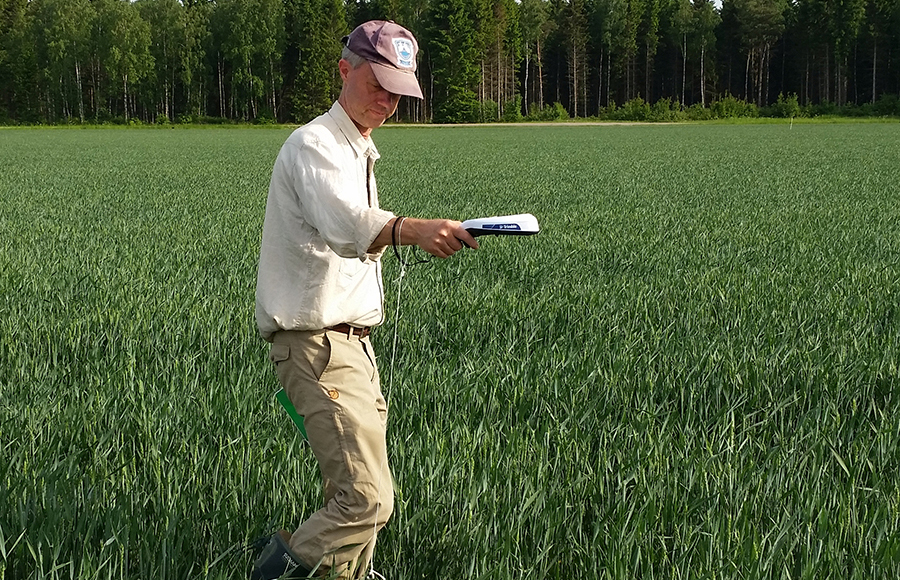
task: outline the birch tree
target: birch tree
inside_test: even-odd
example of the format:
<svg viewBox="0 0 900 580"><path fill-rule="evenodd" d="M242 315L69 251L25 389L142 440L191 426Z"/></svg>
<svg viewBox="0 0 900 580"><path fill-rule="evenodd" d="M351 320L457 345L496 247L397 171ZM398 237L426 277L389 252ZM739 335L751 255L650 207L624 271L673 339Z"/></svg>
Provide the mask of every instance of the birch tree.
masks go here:
<svg viewBox="0 0 900 580"><path fill-rule="evenodd" d="M150 26L150 50L155 62L155 81L152 86L157 105L157 112L171 121L174 117L174 92L178 70L181 65L185 39L184 30L186 26L184 8L178 0L139 0L136 4L142 17Z"/></svg>
<svg viewBox="0 0 900 580"><path fill-rule="evenodd" d="M136 9L131 3L117 0L94 0L93 4L97 10L94 33L101 65L114 82L109 83L108 94L112 103L120 103L122 107L121 111L127 122L135 110L134 87L153 70L154 62L150 49L150 32L149 25L141 19Z"/></svg>
<svg viewBox="0 0 900 580"><path fill-rule="evenodd" d="M65 118L77 116L82 123L85 119L83 81L83 67L89 53L90 23L92 19L92 5L86 0L36 0L31 7L36 13L34 38L40 62L45 63L42 68L46 90L45 97L51 115L58 112Z"/></svg>
<svg viewBox="0 0 900 580"><path fill-rule="evenodd" d="M759 107L768 103L769 67L772 47L784 31L784 18L783 13L786 7L782 0L733 0L740 29L742 47L746 56L744 100L755 102Z"/></svg>
<svg viewBox="0 0 900 580"><path fill-rule="evenodd" d="M541 47L549 31L549 22L547 4L545 0L522 0L520 6L520 16L522 32L524 67L523 98L525 109L525 114L528 115L531 104L536 102L539 109L543 108L543 72Z"/></svg>
<svg viewBox="0 0 900 580"><path fill-rule="evenodd" d="M675 34L673 40L678 44L681 56L681 88L679 101L683 106L686 102L686 76L688 57L688 35L692 34L694 26L693 11L689 0L675 0L674 5L675 11L672 17L672 32Z"/></svg>
<svg viewBox="0 0 900 580"><path fill-rule="evenodd" d="M693 9L693 27L696 41L699 46L700 82L701 103L704 109L707 105L707 80L710 68L706 66L709 56L715 49L716 38L715 31L721 20L711 0L694 0Z"/></svg>
<svg viewBox="0 0 900 580"><path fill-rule="evenodd" d="M570 107L573 117L586 116L587 88L587 17L584 2L580 0L571 0L563 12L563 24L567 61L567 74L569 83L570 101Z"/></svg>
<svg viewBox="0 0 900 580"><path fill-rule="evenodd" d="M828 12L831 18L830 27L833 34L833 46L835 58L835 101L839 106L847 103L848 59L858 36L860 28L864 20L866 0L829 0L828 5Z"/></svg>

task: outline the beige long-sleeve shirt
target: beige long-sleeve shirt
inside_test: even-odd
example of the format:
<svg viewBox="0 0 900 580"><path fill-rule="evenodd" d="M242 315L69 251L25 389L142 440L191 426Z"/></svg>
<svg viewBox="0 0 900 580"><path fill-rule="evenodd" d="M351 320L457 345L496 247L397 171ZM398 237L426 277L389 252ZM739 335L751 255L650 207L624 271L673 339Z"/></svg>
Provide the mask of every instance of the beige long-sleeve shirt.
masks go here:
<svg viewBox="0 0 900 580"><path fill-rule="evenodd" d="M394 214L378 209L377 191L370 168L379 155L371 139L363 136L337 101L329 111L293 132L284 144L275 162L269 189L260 254L256 294L256 319L261 336L269 341L278 330L315 330L343 323L362 327L380 324L383 320L383 291L380 262L381 254L368 251L377 236Z"/></svg>

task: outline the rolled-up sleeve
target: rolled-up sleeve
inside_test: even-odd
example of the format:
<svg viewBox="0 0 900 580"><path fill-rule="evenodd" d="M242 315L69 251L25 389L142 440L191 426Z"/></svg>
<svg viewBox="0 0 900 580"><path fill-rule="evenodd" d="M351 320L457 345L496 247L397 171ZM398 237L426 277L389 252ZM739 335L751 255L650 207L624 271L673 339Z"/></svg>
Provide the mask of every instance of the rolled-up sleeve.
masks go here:
<svg viewBox="0 0 900 580"><path fill-rule="evenodd" d="M368 252L375 239L394 214L369 205L365 183L364 160L356 160L359 166L352 169L341 165L338 160L347 159L347 151L331 151L339 146L314 138L302 141L297 147L292 160L292 178L302 213L309 225L316 229L327 244L338 255L345 258L357 257L364 262L378 259L384 251Z"/></svg>

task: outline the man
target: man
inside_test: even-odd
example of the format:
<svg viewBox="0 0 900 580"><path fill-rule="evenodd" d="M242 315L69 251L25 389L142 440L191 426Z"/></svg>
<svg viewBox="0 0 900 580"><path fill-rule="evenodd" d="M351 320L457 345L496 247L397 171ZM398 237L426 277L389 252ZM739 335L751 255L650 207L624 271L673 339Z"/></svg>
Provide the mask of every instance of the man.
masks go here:
<svg viewBox="0 0 900 580"><path fill-rule="evenodd" d="M330 111L295 131L283 145L274 167L269 190L258 271L256 317L261 336L272 343L270 354L280 381L301 415L323 478L325 504L291 534L283 530L273 536L254 565L253 578L302 577L313 571L346 578L364 577L373 554L377 531L385 524L393 509L393 490L386 449L386 408L368 332L384 320L380 257L388 244L416 245L436 257L447 258L466 245L477 249L478 243L454 220L401 218L380 209L372 168L379 155L369 135L395 112L401 95L423 98L415 75L417 43L411 32L392 22L372 21L361 25L343 40L345 47L338 65L344 87Z"/></svg>

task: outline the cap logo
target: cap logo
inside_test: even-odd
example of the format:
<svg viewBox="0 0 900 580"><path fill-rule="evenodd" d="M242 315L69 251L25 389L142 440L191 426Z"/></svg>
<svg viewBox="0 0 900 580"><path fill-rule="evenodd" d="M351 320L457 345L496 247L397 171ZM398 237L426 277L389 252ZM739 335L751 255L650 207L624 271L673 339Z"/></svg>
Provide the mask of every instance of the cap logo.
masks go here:
<svg viewBox="0 0 900 580"><path fill-rule="evenodd" d="M394 38L392 40L396 55L397 55L397 65L404 68L413 68L414 64L413 44L410 40L403 38Z"/></svg>

